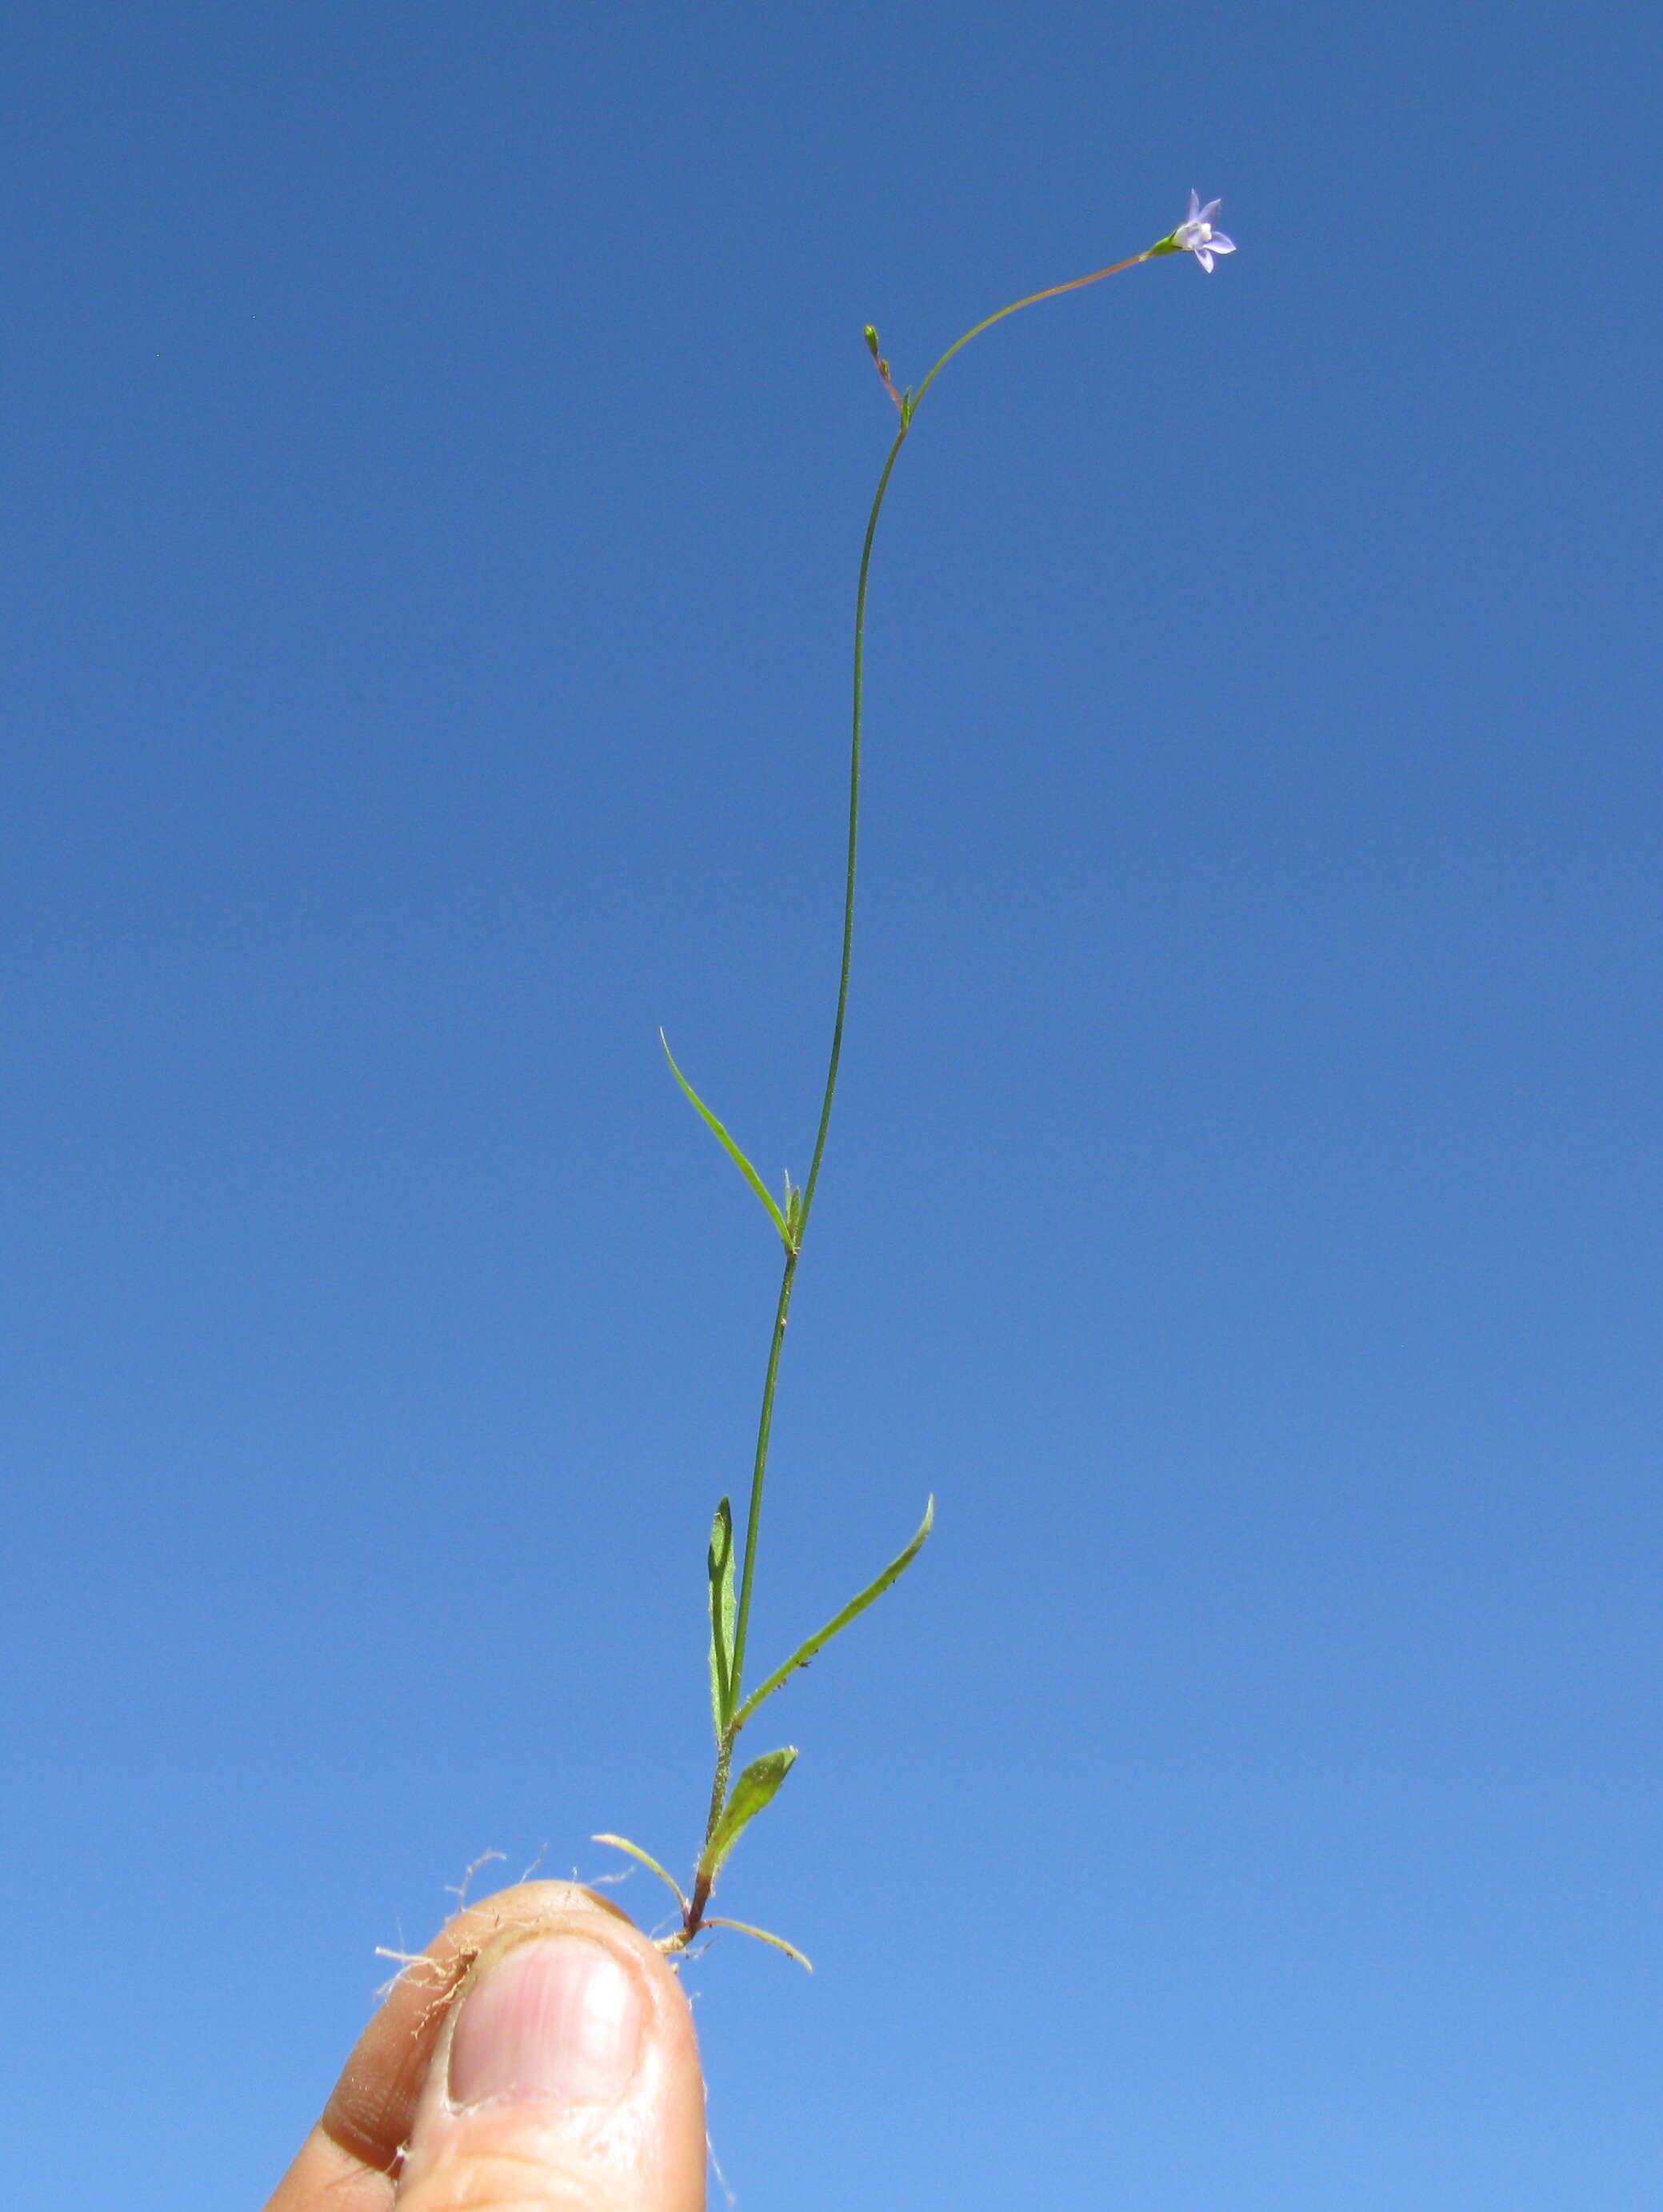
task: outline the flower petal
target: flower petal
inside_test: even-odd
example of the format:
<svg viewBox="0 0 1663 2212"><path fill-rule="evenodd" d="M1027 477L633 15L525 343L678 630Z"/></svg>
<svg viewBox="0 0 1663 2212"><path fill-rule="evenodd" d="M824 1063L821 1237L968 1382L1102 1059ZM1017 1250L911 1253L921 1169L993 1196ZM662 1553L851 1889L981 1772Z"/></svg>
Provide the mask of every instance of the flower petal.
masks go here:
<svg viewBox="0 0 1663 2212"><path fill-rule="evenodd" d="M1195 258L1207 273L1211 273L1214 266L1214 258L1212 253L1206 246L1198 246L1192 249Z"/></svg>
<svg viewBox="0 0 1663 2212"><path fill-rule="evenodd" d="M1216 216L1221 208L1221 198L1215 198L1199 210L1197 220L1205 222L1210 222L1213 217ZM1192 198L1196 196L1192 192Z"/></svg>
<svg viewBox="0 0 1663 2212"><path fill-rule="evenodd" d="M1211 251L1216 253L1229 253L1236 250L1235 242L1221 233L1214 232L1208 242Z"/></svg>
<svg viewBox="0 0 1663 2212"><path fill-rule="evenodd" d="M1189 204L1186 222L1194 222L1198 216L1201 206L1198 192L1192 187L1189 196Z"/></svg>

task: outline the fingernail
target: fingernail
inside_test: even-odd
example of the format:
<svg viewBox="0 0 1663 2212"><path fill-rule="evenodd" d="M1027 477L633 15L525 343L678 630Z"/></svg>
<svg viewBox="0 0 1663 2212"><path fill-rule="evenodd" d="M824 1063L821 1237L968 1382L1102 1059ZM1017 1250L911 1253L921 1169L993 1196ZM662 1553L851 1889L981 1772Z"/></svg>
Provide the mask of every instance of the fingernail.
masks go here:
<svg viewBox="0 0 1663 2212"><path fill-rule="evenodd" d="M486 1972L465 1998L450 2044L448 2084L452 2106L536 2098L608 2104L624 2094L634 2074L642 2028L643 1999L634 1978L606 1946L582 1936L559 1936L529 1939L513 1948Z"/></svg>

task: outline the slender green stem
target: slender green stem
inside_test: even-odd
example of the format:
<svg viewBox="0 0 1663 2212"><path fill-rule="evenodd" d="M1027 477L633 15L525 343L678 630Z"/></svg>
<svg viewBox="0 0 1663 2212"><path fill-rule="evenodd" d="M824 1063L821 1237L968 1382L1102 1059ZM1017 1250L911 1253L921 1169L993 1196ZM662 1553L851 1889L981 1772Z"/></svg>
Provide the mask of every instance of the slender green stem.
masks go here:
<svg viewBox="0 0 1663 2212"><path fill-rule="evenodd" d="M848 1000L852 953L861 781L864 659L864 627L871 556L880 515L892 471L910 428L904 422L889 451L875 491L864 538L859 572L855 621L849 822L841 965L838 1000L821 1112L813 1158L804 1189L799 1233L806 1231L825 1150L837 1084Z"/></svg>
<svg viewBox="0 0 1663 2212"><path fill-rule="evenodd" d="M734 1740L734 1733L731 1729L724 1733L719 1745L704 1840L707 1845L715 1832L725 1807Z"/></svg>
<svg viewBox="0 0 1663 2212"><path fill-rule="evenodd" d="M1150 258L1148 252L1089 275L1036 293L1002 308L964 334L937 362L912 395L899 399L880 362L885 385L900 409L902 422L883 465L868 517L860 563L855 616L849 813L841 962L836 1011L817 1135L797 1222L797 1249L787 1254L770 1343L752 1471L731 1666L732 1710L739 1715L771 1423L781 1356L797 1265L818 1184L837 1087L851 974L861 789L865 619L871 558L879 519L895 465L922 398L950 359L982 332L1026 307L1099 282ZM730 1723L719 1743L706 1833L707 1844L724 1810L737 1729ZM699 1926L712 1884L701 1877L689 1902L680 1941L690 1940Z"/></svg>
<svg viewBox="0 0 1663 2212"><path fill-rule="evenodd" d="M731 1663L731 1699L737 1709L747 1636L760 1516L776 1388L798 1255L791 1252L784 1264L767 1362L749 1499L744 1558ZM725 1737L719 1765L731 1755L731 1730Z"/></svg>
<svg viewBox="0 0 1663 2212"><path fill-rule="evenodd" d="M1148 258L1146 252L1089 275L1034 294L1003 307L963 335L935 363L904 409L904 420L887 455L875 492L863 542L857 588L854 640L849 827L841 968L838 1000L821 1113L811 1166L804 1188L799 1238L807 1227L825 1146L838 1073L851 968L861 778L864 659L864 627L871 556L880 515L895 464L923 395L951 357L994 324L1034 303L1098 283ZM750 1564L747 1541L746 1573Z"/></svg>
<svg viewBox="0 0 1663 2212"><path fill-rule="evenodd" d="M822 1161L835 1095L846 1015L851 968L860 805L865 612L872 550L885 494L907 432L904 425L894 439L879 481L867 526L860 567L856 607L849 814L842 948L838 994L819 1122L797 1226L798 1253L787 1255L771 1340L751 1487L732 1661L732 1699L735 1711L740 1704L775 1392L795 1273ZM731 1736L721 1747L708 1835L720 1816L732 1749Z"/></svg>

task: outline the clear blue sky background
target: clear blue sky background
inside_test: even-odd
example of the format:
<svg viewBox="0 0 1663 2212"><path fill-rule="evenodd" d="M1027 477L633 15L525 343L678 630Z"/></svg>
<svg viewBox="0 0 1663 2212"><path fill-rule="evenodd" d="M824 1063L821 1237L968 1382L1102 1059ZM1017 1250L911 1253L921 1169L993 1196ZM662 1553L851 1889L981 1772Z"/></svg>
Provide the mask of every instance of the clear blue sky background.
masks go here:
<svg viewBox="0 0 1663 2212"><path fill-rule="evenodd" d="M904 1586L774 1709L803 1749L781 1800L731 1864L728 1909L801 1942L813 1980L726 1939L691 1972L712 2083L712 2128L744 2207L1128 2207L1128 2212L1618 2212L1659 2202L1659 249L1653 202L1663 43L1655 9L1494 5L11 5L3 22L4 276L4 1453L12 1917L6 2195L29 2207L258 2205L315 2113L383 1972L376 1945L424 1940L485 1848L606 1869L588 1837L617 1826L685 1865L709 1786L702 1548L713 1503L748 1461L776 1253L756 1207L677 1097L655 1025L771 1176L807 1166L835 973L849 625L859 533L892 422L859 339L869 318L905 380L1008 299L1146 245L1178 219L1191 185L1224 197L1240 252L1212 277L1168 260L1020 317L958 360L903 459L876 563L869 662L870 837L841 1115L793 1316L759 1585L757 1651L814 1626L911 1531L928 1492L939 1532Z"/></svg>

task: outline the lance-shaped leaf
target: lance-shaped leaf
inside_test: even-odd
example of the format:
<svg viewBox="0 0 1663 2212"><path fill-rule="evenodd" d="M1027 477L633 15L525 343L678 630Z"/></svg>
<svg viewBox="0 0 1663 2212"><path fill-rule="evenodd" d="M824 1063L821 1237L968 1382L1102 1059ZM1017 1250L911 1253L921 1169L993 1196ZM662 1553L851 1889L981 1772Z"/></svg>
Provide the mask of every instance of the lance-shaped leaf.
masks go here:
<svg viewBox="0 0 1663 2212"><path fill-rule="evenodd" d="M919 1528L905 1549L861 1593L847 1605L818 1633L808 1639L747 1698L733 1719L733 1731L735 1735L765 1698L780 1687L794 1671L808 1664L814 1656L899 1578L921 1550L933 1527L934 1500L931 1495Z"/></svg>
<svg viewBox="0 0 1663 2212"><path fill-rule="evenodd" d="M793 1746L764 1754L744 1769L734 1784L725 1808L700 1857L697 1871L701 1881L712 1885L745 1827L772 1799L798 1755Z"/></svg>
<svg viewBox="0 0 1663 2212"><path fill-rule="evenodd" d="M671 1069L679 1085L744 1176L767 1211L789 1252L797 1249L782 1210L758 1173L723 1125L698 1097L677 1066L661 1028L661 1042Z"/></svg>
<svg viewBox="0 0 1663 2212"><path fill-rule="evenodd" d="M730 1501L723 1497L714 1518L707 1558L710 1629L710 1660L713 1716L718 1746L731 1717L734 1698L732 1658L735 1617L734 1530Z"/></svg>

